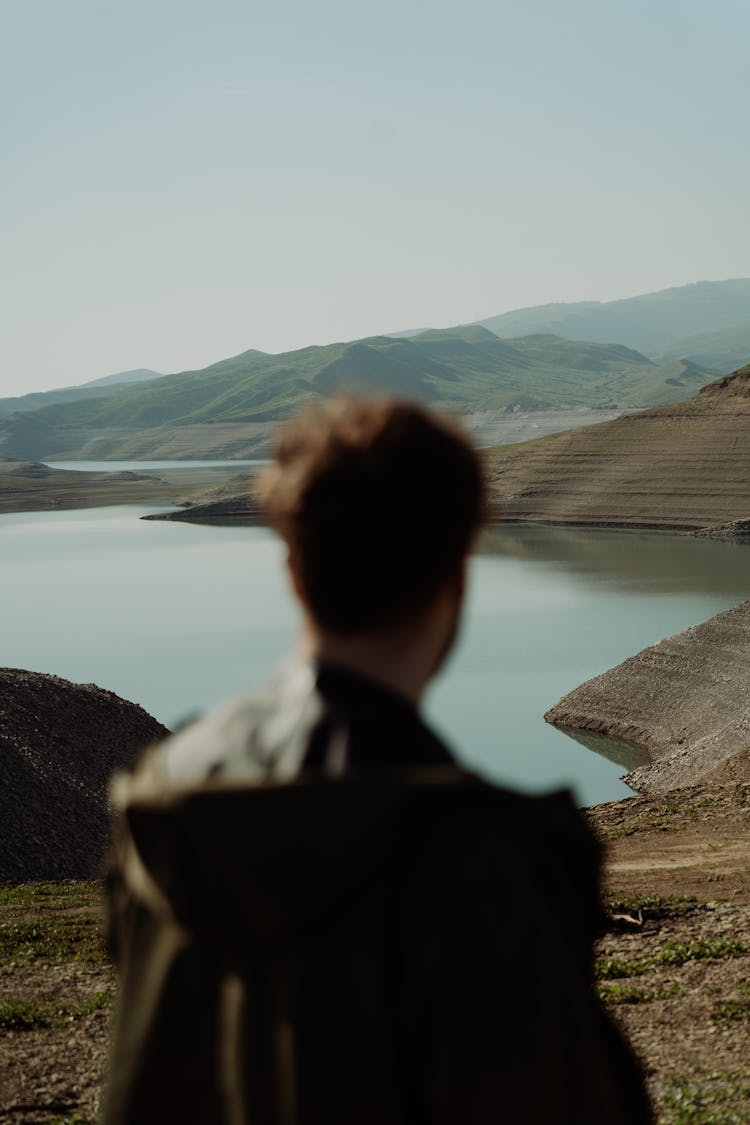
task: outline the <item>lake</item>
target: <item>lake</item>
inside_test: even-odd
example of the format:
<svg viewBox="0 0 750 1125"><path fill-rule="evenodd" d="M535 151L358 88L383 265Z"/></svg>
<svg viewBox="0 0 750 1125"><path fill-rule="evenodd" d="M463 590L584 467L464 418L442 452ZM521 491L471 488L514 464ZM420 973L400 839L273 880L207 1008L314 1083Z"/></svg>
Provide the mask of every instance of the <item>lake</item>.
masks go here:
<svg viewBox="0 0 750 1125"><path fill-rule="evenodd" d="M429 694L426 712L465 762L497 780L533 790L570 785L583 805L615 799L631 792L618 778L625 770L543 723L543 714L564 692L665 636L699 622L749 596L747 547L665 534L502 525L487 533L471 565L466 623L454 657ZM297 614L284 580L281 546L265 528L143 521L137 517L156 508L126 507L0 515L3 581L0 665L53 673L80 682L93 682L135 701L169 726L248 684L262 680L291 646Z"/></svg>

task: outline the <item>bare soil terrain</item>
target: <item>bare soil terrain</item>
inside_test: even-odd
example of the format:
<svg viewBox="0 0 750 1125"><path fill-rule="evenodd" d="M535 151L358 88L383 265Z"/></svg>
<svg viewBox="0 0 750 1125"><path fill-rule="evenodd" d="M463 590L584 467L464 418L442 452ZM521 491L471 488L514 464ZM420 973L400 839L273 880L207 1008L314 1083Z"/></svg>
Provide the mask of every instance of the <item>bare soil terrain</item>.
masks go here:
<svg viewBox="0 0 750 1125"><path fill-rule="evenodd" d="M120 471L88 471L52 468L39 462L0 460L0 513L76 509L128 504L176 504L191 503L194 497L201 497L220 487L227 477L236 473L236 468L229 466L205 466L170 468L144 472Z"/></svg>
<svg viewBox="0 0 750 1125"><path fill-rule="evenodd" d="M606 850L605 884L608 924L599 944L597 962L598 988L610 1012L625 1030L642 1060L661 1125L745 1125L750 1117L750 784L684 789L659 798L633 798L586 811ZM95 883L55 883L0 887L0 1121L19 1125L85 1125L96 1118L107 1051L108 1027L116 985L102 941L100 887Z"/></svg>
<svg viewBox="0 0 750 1125"><path fill-rule="evenodd" d="M640 797L588 809L589 820L606 847L605 896L610 912L610 925L598 948L599 992L641 1056L661 1125L738 1125L750 1122L750 785L744 783L677 790L657 798Z"/></svg>
<svg viewBox="0 0 750 1125"><path fill-rule="evenodd" d="M520 445L499 447L487 454L492 503L507 519L580 525L696 529L747 518L750 488L750 366L705 387L693 399L622 416L614 420L554 435Z"/></svg>

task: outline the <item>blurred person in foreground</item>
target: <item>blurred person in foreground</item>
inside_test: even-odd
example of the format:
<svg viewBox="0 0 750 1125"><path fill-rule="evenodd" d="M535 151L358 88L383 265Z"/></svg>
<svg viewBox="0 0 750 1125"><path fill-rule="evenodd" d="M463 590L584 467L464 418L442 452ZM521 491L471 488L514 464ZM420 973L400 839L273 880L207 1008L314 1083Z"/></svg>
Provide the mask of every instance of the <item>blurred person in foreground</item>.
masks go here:
<svg viewBox="0 0 750 1125"><path fill-rule="evenodd" d="M566 793L530 798L495 787L463 769L419 715L423 693L453 646L463 608L467 559L482 520L485 501L481 463L455 425L407 402L340 397L306 411L279 431L276 458L256 486L265 515L287 544L289 576L303 614L299 651L266 691L236 698L157 746L114 790L118 819L109 882L110 935L121 983L104 1117L107 1125L190 1122L266 1125L638 1125L652 1120L637 1064L595 999L592 945L599 920L598 848Z"/></svg>

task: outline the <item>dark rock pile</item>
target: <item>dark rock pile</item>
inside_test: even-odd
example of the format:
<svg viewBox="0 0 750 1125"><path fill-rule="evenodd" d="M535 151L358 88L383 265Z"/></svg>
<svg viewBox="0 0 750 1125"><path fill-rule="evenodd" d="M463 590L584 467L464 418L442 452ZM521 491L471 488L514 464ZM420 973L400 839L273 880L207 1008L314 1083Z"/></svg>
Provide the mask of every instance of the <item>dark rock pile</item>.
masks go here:
<svg viewBox="0 0 750 1125"><path fill-rule="evenodd" d="M168 731L140 707L94 685L75 684L58 677L16 669L0 668L0 882L89 878L101 874L109 827L108 786L113 773L129 764L143 746L167 736Z"/></svg>

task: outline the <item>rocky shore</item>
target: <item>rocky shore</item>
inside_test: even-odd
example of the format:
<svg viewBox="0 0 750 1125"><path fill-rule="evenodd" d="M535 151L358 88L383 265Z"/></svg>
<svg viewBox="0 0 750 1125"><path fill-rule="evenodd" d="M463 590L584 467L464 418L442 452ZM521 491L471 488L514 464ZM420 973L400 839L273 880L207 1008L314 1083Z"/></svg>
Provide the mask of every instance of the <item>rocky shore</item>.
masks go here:
<svg viewBox="0 0 750 1125"><path fill-rule="evenodd" d="M638 793L657 794L701 782L750 782L750 602L745 602L702 623L659 642L570 692L545 714L546 721L573 732L591 732L632 743L646 751L650 762L635 769L625 779Z"/></svg>
<svg viewBox="0 0 750 1125"><path fill-rule="evenodd" d="M745 542L750 541L750 519L738 519L727 523L700 529L692 533L696 537L714 538L739 542Z"/></svg>

